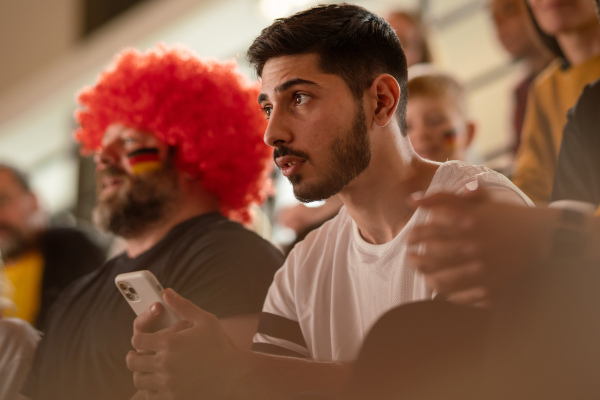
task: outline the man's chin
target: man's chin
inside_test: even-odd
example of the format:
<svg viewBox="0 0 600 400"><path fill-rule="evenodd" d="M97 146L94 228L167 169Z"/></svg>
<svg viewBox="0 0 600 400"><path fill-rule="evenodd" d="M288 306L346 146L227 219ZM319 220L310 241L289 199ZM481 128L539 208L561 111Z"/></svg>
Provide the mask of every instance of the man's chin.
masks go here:
<svg viewBox="0 0 600 400"><path fill-rule="evenodd" d="M330 197L336 194L338 191L332 191L330 187L324 187L300 185L293 185L293 193L297 200L303 203L308 203L312 202L325 200Z"/></svg>

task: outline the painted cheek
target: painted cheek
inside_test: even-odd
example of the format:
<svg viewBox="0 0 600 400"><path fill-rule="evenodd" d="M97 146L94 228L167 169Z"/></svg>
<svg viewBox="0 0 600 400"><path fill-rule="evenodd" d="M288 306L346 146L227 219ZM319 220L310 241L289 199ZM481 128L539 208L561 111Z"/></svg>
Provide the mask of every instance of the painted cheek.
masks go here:
<svg viewBox="0 0 600 400"><path fill-rule="evenodd" d="M132 172L134 175L138 175L157 170L162 168L162 162L160 158L160 153L158 148L154 147L143 147L145 148L140 148L127 154L127 159Z"/></svg>
<svg viewBox="0 0 600 400"><path fill-rule="evenodd" d="M444 143L444 147L448 149L453 150L456 148L457 140L457 136L455 131L453 130L449 130L444 133L443 137Z"/></svg>

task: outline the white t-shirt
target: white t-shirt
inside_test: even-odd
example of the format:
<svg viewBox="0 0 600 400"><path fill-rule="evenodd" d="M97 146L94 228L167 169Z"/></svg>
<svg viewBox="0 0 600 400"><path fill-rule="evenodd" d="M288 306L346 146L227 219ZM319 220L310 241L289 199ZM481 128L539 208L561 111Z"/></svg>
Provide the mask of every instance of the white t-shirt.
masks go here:
<svg viewBox="0 0 600 400"><path fill-rule="evenodd" d="M371 244L362 239L355 223L343 206L338 215L310 234L293 249L282 268L277 273L267 295L259 328L254 340L254 350L285 355L300 356L322 361L349 361L355 359L366 335L378 318L400 304L432 298L432 292L426 288L424 277L408 265L406 258L409 248L407 244L408 234L413 226L424 223L428 215L427 209L418 208L401 232L392 241L379 245ZM435 192L460 192L467 184L476 180L487 189L494 199L521 205L532 205L528 198L504 176L481 166L475 166L459 161L451 161L440 165L426 193L431 194Z"/></svg>

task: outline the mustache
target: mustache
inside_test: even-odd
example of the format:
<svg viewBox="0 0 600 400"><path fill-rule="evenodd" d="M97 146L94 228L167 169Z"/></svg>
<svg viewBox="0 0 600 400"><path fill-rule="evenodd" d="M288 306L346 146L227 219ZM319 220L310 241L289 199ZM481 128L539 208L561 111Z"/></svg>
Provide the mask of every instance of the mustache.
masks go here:
<svg viewBox="0 0 600 400"><path fill-rule="evenodd" d="M124 177L128 178L129 177L127 173L122 169L111 165L112 166L108 166L102 170L98 171L96 171L96 178L99 179L105 177Z"/></svg>
<svg viewBox="0 0 600 400"><path fill-rule="evenodd" d="M290 147L284 146L279 146L274 149L273 156L274 160L280 157L287 156L294 156L305 159L305 160L309 160L309 155L303 151L291 149Z"/></svg>

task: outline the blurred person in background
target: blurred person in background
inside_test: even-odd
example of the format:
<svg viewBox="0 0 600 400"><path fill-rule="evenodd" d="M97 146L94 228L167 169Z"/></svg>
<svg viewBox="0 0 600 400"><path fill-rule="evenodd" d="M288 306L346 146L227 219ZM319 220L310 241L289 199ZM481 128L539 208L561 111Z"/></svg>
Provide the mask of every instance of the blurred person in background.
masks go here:
<svg viewBox="0 0 600 400"><path fill-rule="evenodd" d="M82 231L71 227L51 227L47 224L36 195L32 191L26 176L23 172L8 164L0 163L0 250L4 258L6 278L12 287L10 298L14 306L4 310L4 315L24 319L39 329L43 329L51 306L57 299L61 291L75 280L99 267L104 260L104 250Z"/></svg>
<svg viewBox="0 0 600 400"><path fill-rule="evenodd" d="M423 158L441 163L451 160L466 160L467 152L475 136L476 130L474 122L470 120L467 107L467 95L464 86L455 78L449 74L428 68L421 72L409 68L408 90L409 96L406 115L407 131L412 145L416 153Z"/></svg>
<svg viewBox="0 0 600 400"><path fill-rule="evenodd" d="M420 13L403 10L396 10L387 14L384 18L390 25L395 32L399 39L406 56L408 67L422 63L433 63L433 58L429 41L427 29Z"/></svg>
<svg viewBox="0 0 600 400"><path fill-rule="evenodd" d="M12 298L13 288L4 273L2 258L0 251L0 383L0 400L17 400L21 386L28 372L34 356L36 346L40 338L40 332L31 326L28 322L18 318L5 318L2 309L11 309L15 307Z"/></svg>
<svg viewBox="0 0 600 400"><path fill-rule="evenodd" d="M498 39L503 48L508 52L513 60L523 63L526 77L514 88L512 121L513 123L513 153L516 153L520 145L521 134L530 87L536 77L550 62L555 56L544 44L534 25L525 0L491 0L489 6Z"/></svg>
<svg viewBox="0 0 600 400"><path fill-rule="evenodd" d="M600 26L596 18L593 0L528 0L535 18L543 32L555 38L564 56L553 61L536 79L529 97L523 129L521 146L516 156L513 182L529 196L538 205L547 204L550 199L553 181L562 138L563 129L567 121L567 112L575 103L585 85L600 78Z"/></svg>
<svg viewBox="0 0 600 400"><path fill-rule="evenodd" d="M598 112L598 106L600 102L600 79L585 87L575 106L569 111L567 123L565 127L559 155L559 159L552 192L552 201L573 200L587 203L595 207L600 206L600 136L598 132L600 124L600 118ZM596 0L596 11L600 20L600 0ZM600 208L598 208L596 215L600 215Z"/></svg>
<svg viewBox="0 0 600 400"><path fill-rule="evenodd" d="M184 293L196 304L211 311L230 339L242 348L250 348L267 290L283 260L282 254L269 243L239 223L251 221L250 206L265 199L272 153L262 142L266 122L256 103L257 86L248 82L237 70L235 64L201 60L187 48L160 46L142 53L129 48L117 55L113 64L102 73L95 85L83 89L78 98L81 108L75 115L81 126L75 134L85 153L95 153L98 202L93 213L95 223L100 229L123 238L126 250L71 286L52 309L52 319L38 348L32 369L22 391L30 399L112 400L129 399L136 393L131 373L123 360L131 347L131 325L136 315L114 285L117 274L140 270L151 270L164 287L172 287Z"/></svg>
<svg viewBox="0 0 600 400"><path fill-rule="evenodd" d="M28 322L18 318L4 318L0 316L0 400L18 400L20 390L30 368L34 357L36 347L40 339L40 332L31 326Z"/></svg>

